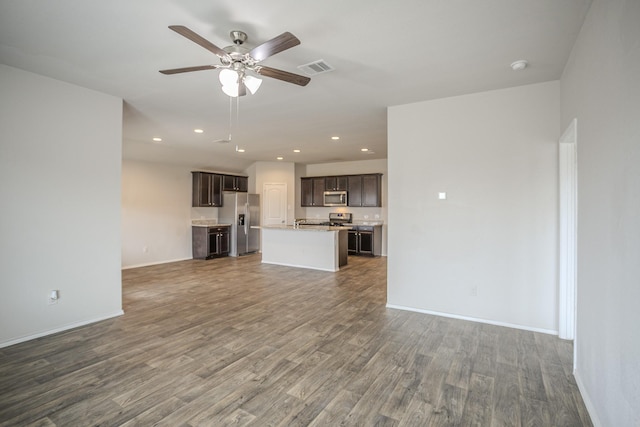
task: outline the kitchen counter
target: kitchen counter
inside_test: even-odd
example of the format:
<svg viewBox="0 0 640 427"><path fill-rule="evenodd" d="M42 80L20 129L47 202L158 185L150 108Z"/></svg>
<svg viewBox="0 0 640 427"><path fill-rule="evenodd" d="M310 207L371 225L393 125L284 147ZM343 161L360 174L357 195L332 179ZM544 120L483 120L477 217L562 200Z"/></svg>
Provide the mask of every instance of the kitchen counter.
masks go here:
<svg viewBox="0 0 640 427"><path fill-rule="evenodd" d="M306 226L294 227L290 225L286 226L262 226L262 263L313 269L336 272L342 266L347 265L348 241L348 231L351 227L319 226Z"/></svg>
<svg viewBox="0 0 640 427"><path fill-rule="evenodd" d="M194 227L206 227L225 226L231 226L231 224L223 223L218 223L217 220L209 220L203 219L205 220L192 220L192 224L190 224Z"/></svg>
<svg viewBox="0 0 640 427"><path fill-rule="evenodd" d="M323 232L332 231L349 230L352 228L348 226L333 226L311 225L301 225L297 227L290 225L269 225L260 227L264 229L266 228L283 230L304 231L317 231Z"/></svg>

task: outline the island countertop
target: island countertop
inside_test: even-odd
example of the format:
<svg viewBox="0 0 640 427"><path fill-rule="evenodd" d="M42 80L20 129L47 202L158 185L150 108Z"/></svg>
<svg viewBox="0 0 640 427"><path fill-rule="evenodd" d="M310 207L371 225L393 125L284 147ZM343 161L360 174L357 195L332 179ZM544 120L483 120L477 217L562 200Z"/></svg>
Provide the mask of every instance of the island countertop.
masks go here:
<svg viewBox="0 0 640 427"><path fill-rule="evenodd" d="M300 226L296 227L292 225L265 225L260 228L267 229L289 230L296 231L317 231L323 232L332 231L349 230L352 228L348 226L330 226L312 225L308 225Z"/></svg>

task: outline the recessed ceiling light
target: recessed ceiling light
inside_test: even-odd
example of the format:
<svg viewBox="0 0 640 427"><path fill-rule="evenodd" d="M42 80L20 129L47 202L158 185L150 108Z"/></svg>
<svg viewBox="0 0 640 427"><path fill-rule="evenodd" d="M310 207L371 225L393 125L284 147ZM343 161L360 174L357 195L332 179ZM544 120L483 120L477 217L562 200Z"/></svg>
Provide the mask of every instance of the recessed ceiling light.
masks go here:
<svg viewBox="0 0 640 427"><path fill-rule="evenodd" d="M156 137L155 138L154 136L153 141L157 142L161 142L162 140L162 138Z"/></svg>
<svg viewBox="0 0 640 427"><path fill-rule="evenodd" d="M338 140L341 138L338 136L332 136L331 139L334 140Z"/></svg>
<svg viewBox="0 0 640 427"><path fill-rule="evenodd" d="M299 149L294 149L293 152L295 153L299 153L302 151Z"/></svg>
<svg viewBox="0 0 640 427"><path fill-rule="evenodd" d="M240 153L244 153L245 151L246 150L242 148L238 148L236 151Z"/></svg>
<svg viewBox="0 0 640 427"><path fill-rule="evenodd" d="M366 152L370 150L367 148L361 148L362 153L363 152Z"/></svg>
<svg viewBox="0 0 640 427"><path fill-rule="evenodd" d="M279 160L283 160L284 158L281 156L279 156L275 159Z"/></svg>
<svg viewBox="0 0 640 427"><path fill-rule="evenodd" d="M528 61L524 60L519 60L514 62L510 65L513 70L516 71L520 71L525 69L528 65Z"/></svg>
<svg viewBox="0 0 640 427"><path fill-rule="evenodd" d="M202 129L194 129L195 134L196 133L200 133L200 134L204 132Z"/></svg>

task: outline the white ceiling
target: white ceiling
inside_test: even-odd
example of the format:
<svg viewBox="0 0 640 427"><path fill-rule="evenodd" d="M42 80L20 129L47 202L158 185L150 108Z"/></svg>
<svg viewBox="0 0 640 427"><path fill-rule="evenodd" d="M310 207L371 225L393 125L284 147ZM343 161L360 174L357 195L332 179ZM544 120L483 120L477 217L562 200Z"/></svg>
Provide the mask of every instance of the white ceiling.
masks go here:
<svg viewBox="0 0 640 427"><path fill-rule="evenodd" d="M307 164L339 161L387 158L386 107L420 101L559 79L591 0L325 0L312 2L300 0L107 0L0 0L0 63L124 98L123 157L186 164L196 168L240 171L255 161L273 161L280 155L287 161ZM239 123L232 128L232 144L221 144L212 141L229 137L229 98L221 92L216 70L165 76L157 70L220 63L215 55L167 28L171 25L184 25L220 47L230 45L229 31L236 28L247 32L249 48L289 30L301 40L302 44L264 60L264 65L302 74L296 67L322 58L336 70L313 77L306 88L265 77L258 93L240 98ZM511 71L509 63L526 58L531 66L522 72ZM235 152L236 144L247 150L244 154ZM164 140L160 144L151 142L156 135ZM203 128L204 134L194 134L193 128ZM360 148L369 148L374 154L364 154ZM329 138L339 134L337 143Z"/></svg>

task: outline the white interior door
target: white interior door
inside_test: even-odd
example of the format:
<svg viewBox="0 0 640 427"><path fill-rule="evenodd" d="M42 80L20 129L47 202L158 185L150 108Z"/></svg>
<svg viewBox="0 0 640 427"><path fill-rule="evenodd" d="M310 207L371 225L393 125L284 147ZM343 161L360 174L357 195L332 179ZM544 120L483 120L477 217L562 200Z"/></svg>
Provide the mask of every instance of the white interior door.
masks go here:
<svg viewBox="0 0 640 427"><path fill-rule="evenodd" d="M285 225L287 222L287 183L265 183L263 186L263 225Z"/></svg>
<svg viewBox="0 0 640 427"><path fill-rule="evenodd" d="M575 336L576 303L577 291L577 120L574 119L560 139L559 144L559 338L573 340Z"/></svg>

